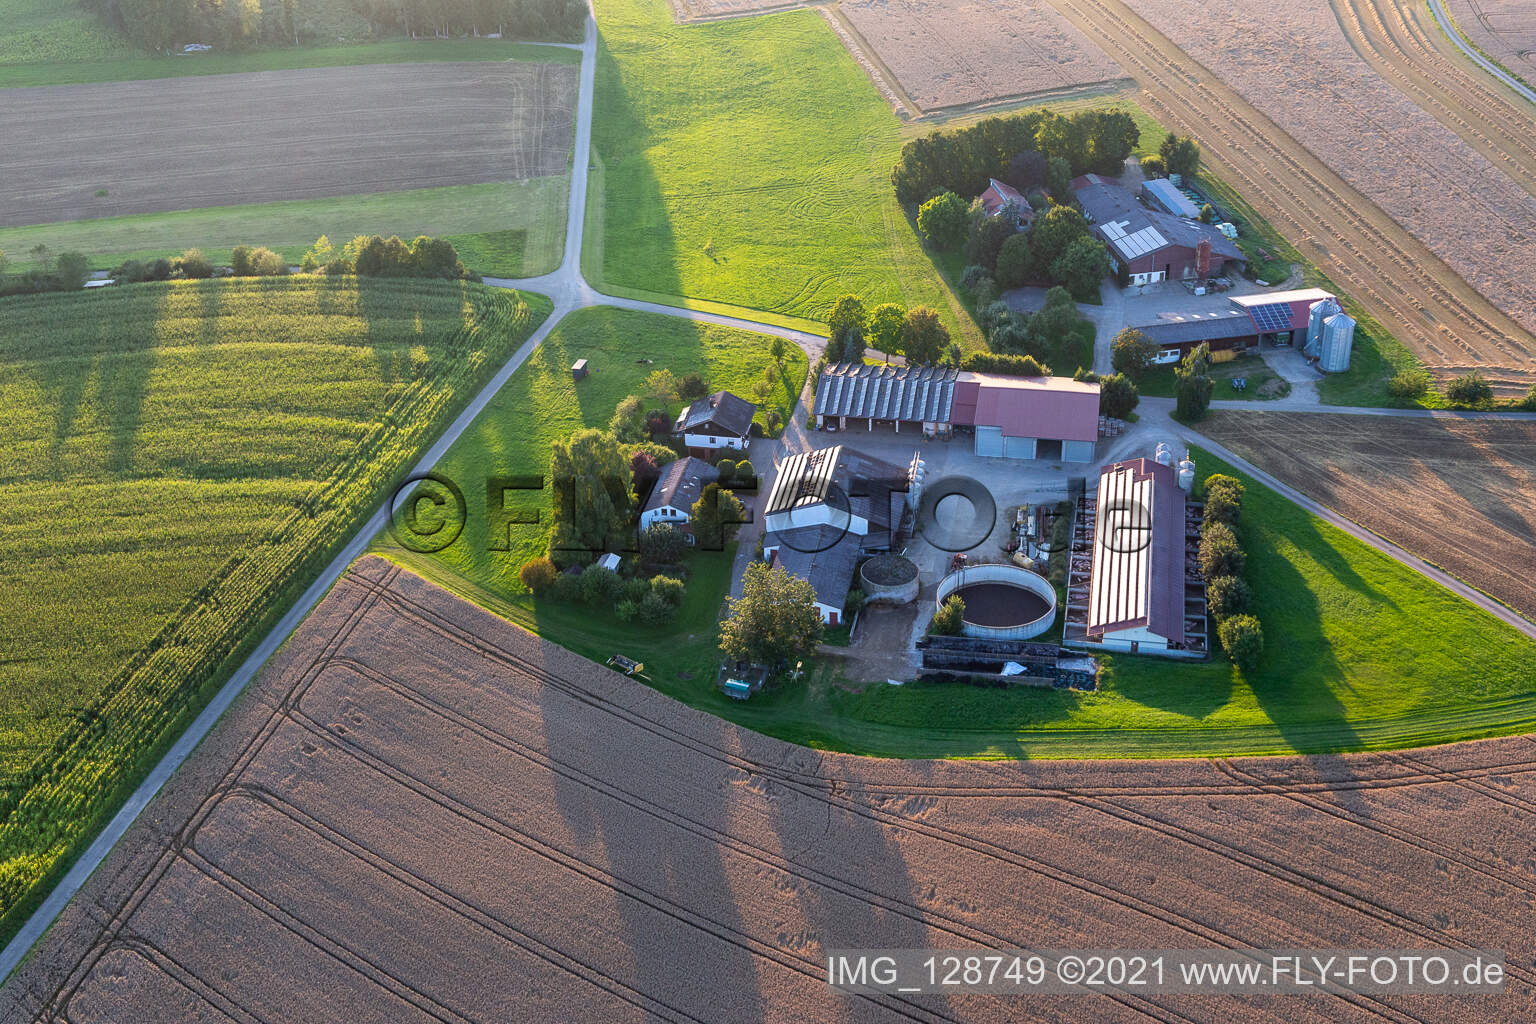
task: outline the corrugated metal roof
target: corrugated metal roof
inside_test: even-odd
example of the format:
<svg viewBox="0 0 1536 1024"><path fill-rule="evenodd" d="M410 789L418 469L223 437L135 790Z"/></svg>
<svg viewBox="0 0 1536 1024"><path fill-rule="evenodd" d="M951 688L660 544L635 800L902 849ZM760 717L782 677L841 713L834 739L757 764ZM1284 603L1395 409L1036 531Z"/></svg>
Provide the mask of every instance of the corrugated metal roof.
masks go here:
<svg viewBox="0 0 1536 1024"><path fill-rule="evenodd" d="M1087 635L1093 637L1139 626L1176 644L1184 642L1185 493L1178 487L1175 471L1152 460L1140 459L1105 466L1100 478L1092 564Z"/></svg>
<svg viewBox="0 0 1536 1024"><path fill-rule="evenodd" d="M1000 427L1004 436L1079 441L1097 441L1098 432L1100 386L1059 377L1024 378L979 373L979 391L973 425Z"/></svg>
<svg viewBox="0 0 1536 1024"><path fill-rule="evenodd" d="M1144 192L1149 194L1153 200L1169 213L1184 217L1197 218L1200 212L1191 200L1187 197L1167 178L1158 178L1144 181L1142 188Z"/></svg>
<svg viewBox="0 0 1536 1024"><path fill-rule="evenodd" d="M815 402L815 413L826 416L850 416L917 423L948 422L957 370L943 367L872 366L860 363L841 363L825 367L818 381Z"/></svg>

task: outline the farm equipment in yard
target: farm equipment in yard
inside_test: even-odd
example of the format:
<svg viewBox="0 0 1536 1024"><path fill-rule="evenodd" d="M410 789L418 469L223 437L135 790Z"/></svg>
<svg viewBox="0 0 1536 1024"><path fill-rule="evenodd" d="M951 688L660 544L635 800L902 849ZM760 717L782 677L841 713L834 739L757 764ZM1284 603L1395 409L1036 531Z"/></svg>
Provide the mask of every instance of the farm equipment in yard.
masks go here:
<svg viewBox="0 0 1536 1024"><path fill-rule="evenodd" d="M644 664L620 654L614 654L605 662L607 666L623 672L628 676L635 676L643 672Z"/></svg>

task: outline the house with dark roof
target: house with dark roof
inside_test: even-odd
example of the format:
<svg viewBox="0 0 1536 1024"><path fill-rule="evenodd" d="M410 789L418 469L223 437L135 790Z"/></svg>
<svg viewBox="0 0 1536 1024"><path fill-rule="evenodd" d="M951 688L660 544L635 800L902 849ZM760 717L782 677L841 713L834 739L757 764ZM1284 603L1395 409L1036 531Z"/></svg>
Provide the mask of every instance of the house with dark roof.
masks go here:
<svg viewBox="0 0 1536 1024"><path fill-rule="evenodd" d="M818 428L848 429L852 426L890 425L898 434L904 425L928 436L949 436L956 427L973 432L976 455L1020 459L1050 458L1070 462L1092 461L1098 429L1100 385L1058 377L1023 377L935 367L893 367L848 363L826 366L818 380L814 405Z"/></svg>
<svg viewBox="0 0 1536 1024"><path fill-rule="evenodd" d="M748 446L753 419L757 406L727 391L720 391L692 403L680 413L674 425L673 433L682 437L688 449L711 456L723 450L745 450Z"/></svg>
<svg viewBox="0 0 1536 1024"><path fill-rule="evenodd" d="M778 566L810 583L816 595L816 603L824 623L833 626L842 624L843 607L853 582L856 567L865 554L858 539L833 526L813 526L775 533L765 537L764 555L770 566Z"/></svg>
<svg viewBox="0 0 1536 1024"><path fill-rule="evenodd" d="M1221 360L1219 353L1230 351L1236 354L1258 346L1262 340L1266 344L1292 344L1307 338L1312 306L1337 299L1323 289L1303 289L1230 296L1226 308L1162 313L1147 322L1127 324L1148 337L1159 348L1155 361L1159 363L1177 362L1186 353L1201 344L1208 344L1214 357Z"/></svg>
<svg viewBox="0 0 1536 1024"><path fill-rule="evenodd" d="M1115 271L1125 270L1131 284L1138 285L1167 280L1201 279L1220 274L1229 264L1239 269L1246 265L1246 257L1231 239L1212 226L1147 206L1129 189L1115 181L1096 174L1087 174L1073 180L1073 190L1095 235L1106 244Z"/></svg>
<svg viewBox="0 0 1536 1024"><path fill-rule="evenodd" d="M999 216L1011 203L1014 209L1015 227L1021 231L1028 229L1034 217L1034 210L1026 198L1011 186L1003 182L989 178L989 185L979 198L985 215L989 218Z"/></svg>
<svg viewBox="0 0 1536 1024"><path fill-rule="evenodd" d="M691 457L678 458L662 467L661 473L648 498L639 518L639 527L643 531L662 523L667 523L686 530L691 518L692 507L698 500L707 484L718 480L719 474L715 467L702 459Z"/></svg>

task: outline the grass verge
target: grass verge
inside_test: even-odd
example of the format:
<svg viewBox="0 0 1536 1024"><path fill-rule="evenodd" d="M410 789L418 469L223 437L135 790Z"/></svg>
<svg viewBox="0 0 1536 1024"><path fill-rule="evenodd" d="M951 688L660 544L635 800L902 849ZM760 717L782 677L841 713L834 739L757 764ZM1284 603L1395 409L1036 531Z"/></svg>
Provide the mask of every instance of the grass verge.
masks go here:
<svg viewBox="0 0 1536 1024"><path fill-rule="evenodd" d="M447 282L302 278L183 282L4 300L0 417L7 439L0 492L11 512L0 532L5 564L0 619L13 625L0 660L0 772L0 939L10 936L183 727L396 482L396 478L552 308L542 297Z"/></svg>

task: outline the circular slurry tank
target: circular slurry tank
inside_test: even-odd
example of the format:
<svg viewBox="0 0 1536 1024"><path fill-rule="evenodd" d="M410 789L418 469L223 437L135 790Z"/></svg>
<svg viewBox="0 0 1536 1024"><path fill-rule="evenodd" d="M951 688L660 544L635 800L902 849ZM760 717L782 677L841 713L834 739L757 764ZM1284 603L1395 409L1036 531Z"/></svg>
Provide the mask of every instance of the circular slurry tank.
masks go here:
<svg viewBox="0 0 1536 1024"><path fill-rule="evenodd" d="M941 580L937 591L936 608L954 593L965 602L963 633L968 636L997 639L1029 639L1047 631L1054 622L1057 609L1056 591L1048 580L1031 571L1009 564L981 564L960 569Z"/></svg>
<svg viewBox="0 0 1536 1024"><path fill-rule="evenodd" d="M892 553L884 553L868 560L861 566L859 573L861 589L866 593L866 600L905 604L916 599L919 590L918 571L917 565L905 557Z"/></svg>

